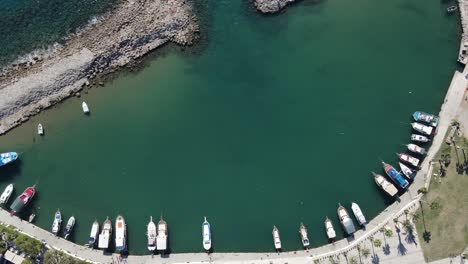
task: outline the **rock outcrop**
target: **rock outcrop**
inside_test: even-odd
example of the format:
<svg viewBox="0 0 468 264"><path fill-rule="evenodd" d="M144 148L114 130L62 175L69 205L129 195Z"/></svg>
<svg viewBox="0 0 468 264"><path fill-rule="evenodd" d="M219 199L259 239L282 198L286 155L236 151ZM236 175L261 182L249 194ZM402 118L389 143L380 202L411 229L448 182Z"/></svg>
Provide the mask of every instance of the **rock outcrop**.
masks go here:
<svg viewBox="0 0 468 264"><path fill-rule="evenodd" d="M288 4L297 1L295 0L254 0L255 7L261 12L264 13L274 13L278 12L288 5Z"/></svg>
<svg viewBox="0 0 468 264"><path fill-rule="evenodd" d="M52 54L42 57L33 56L31 61L13 64L0 71L0 134L6 133L10 129L25 121L31 116L71 95L75 94L90 82L95 77L125 66L158 47L170 41L183 45L190 45L196 38L198 31L198 25L190 1L182 0L123 0L113 10L104 15L96 22L68 37L64 45L57 46Z"/></svg>

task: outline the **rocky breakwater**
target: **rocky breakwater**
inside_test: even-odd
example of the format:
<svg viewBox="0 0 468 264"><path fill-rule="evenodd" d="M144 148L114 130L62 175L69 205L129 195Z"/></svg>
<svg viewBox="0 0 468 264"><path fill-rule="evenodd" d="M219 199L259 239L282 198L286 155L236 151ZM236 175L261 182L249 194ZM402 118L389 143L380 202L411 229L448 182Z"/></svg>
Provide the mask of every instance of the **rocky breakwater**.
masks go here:
<svg viewBox="0 0 468 264"><path fill-rule="evenodd" d="M255 7L261 12L264 13L277 13L289 4L294 2L297 0L254 0Z"/></svg>
<svg viewBox="0 0 468 264"><path fill-rule="evenodd" d="M31 61L18 64L13 64L3 69L0 73L0 134L3 134L12 128L29 119L29 117L75 93L91 83L94 78L132 64L139 58L158 47L170 41L183 45L191 45L198 35L198 26L190 0L123 0L109 12L93 23L76 33L69 36L63 45L55 49L53 53L43 57L33 57Z"/></svg>

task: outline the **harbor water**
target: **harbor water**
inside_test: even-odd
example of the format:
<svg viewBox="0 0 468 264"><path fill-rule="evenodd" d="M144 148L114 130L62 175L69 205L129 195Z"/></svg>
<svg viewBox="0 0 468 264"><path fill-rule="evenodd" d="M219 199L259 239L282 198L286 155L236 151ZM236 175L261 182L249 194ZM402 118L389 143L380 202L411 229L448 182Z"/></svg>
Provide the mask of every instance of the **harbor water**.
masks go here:
<svg viewBox="0 0 468 264"><path fill-rule="evenodd" d="M414 111L438 112L456 64L459 24L457 16L448 16L440 1L400 0L379 2L368 0L301 1L280 15L261 16L252 9L250 1L212 0L201 2L202 39L196 46L183 49L169 45L149 56L140 69L118 75L101 87L84 91L81 98L74 97L32 118L25 124L0 137L0 152L16 151L22 154L16 163L0 168L0 189L13 182L16 188L10 202L28 186L37 184L37 194L23 215L36 212L36 224L50 231L55 211L59 208L65 220L74 215L77 220L71 240L79 244L86 244L92 223L96 218L101 224L108 215L114 222L117 215L124 215L128 229L128 246L131 254L146 254L146 226L151 215L155 220L162 216L167 221L172 252L202 252L201 224L205 215L212 226L213 250L221 252L273 251L272 229L275 224L280 232L284 251L300 249L299 223L306 224L312 247L327 243L324 222L326 215L332 220L340 238L344 235L337 218L338 202L351 211L351 202L357 202L369 221L391 202L375 185L371 171L383 174L381 160L397 165L396 152L402 152L409 141L411 116ZM89 116L82 115L81 100L87 101L91 111ZM42 138L35 132L38 122L44 125L45 134Z"/></svg>

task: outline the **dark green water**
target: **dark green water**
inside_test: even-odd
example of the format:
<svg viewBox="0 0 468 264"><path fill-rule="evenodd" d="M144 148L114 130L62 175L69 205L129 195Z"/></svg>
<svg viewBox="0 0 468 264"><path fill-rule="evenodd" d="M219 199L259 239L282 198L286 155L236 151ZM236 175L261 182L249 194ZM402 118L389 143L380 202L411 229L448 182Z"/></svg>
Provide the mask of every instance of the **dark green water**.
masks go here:
<svg viewBox="0 0 468 264"><path fill-rule="evenodd" d="M123 214L128 224L130 253L141 254L146 252L146 224L150 215L157 217L162 214L168 222L172 252L201 252L201 222L206 215L212 226L215 251L272 251L271 231L274 224L280 229L284 250L300 249L298 226L301 221L307 224L313 247L326 243L323 221L326 215L333 220L337 231L342 234L335 211L339 202L348 207L352 201L358 203L370 220L389 204L374 184L370 171L381 172L380 159L397 164L395 152L403 151L410 134L410 114L417 109L437 113L453 72L458 44L458 16L446 16L444 8L438 1L410 0L379 1L367 0L331 0L320 2L304 1L279 16L262 17L249 9L247 1L212 1L207 3L205 35L208 39L195 54L166 49L137 73L123 74L102 88L93 89L83 96L93 112L88 118L81 113L81 99L73 98L39 115L0 139L0 151L23 151L20 162L0 170L0 188L13 181L16 185L15 196L27 186L38 183L38 194L31 207L37 212L37 225L50 230L55 209L60 208L66 219L73 213L78 221L73 240L81 244L86 243L92 221ZM35 135L37 122L44 123L46 134L42 139Z"/></svg>

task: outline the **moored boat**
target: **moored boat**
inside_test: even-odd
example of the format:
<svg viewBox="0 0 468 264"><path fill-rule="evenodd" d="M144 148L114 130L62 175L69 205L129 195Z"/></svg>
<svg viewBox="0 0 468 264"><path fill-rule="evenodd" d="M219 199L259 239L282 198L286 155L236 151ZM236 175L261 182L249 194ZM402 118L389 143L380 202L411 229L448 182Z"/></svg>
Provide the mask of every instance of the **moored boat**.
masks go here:
<svg viewBox="0 0 468 264"><path fill-rule="evenodd" d="M150 220L147 226L147 246L148 250L152 252L155 250L156 250L156 238L157 232L155 223L153 221L152 216L150 216Z"/></svg>
<svg viewBox="0 0 468 264"><path fill-rule="evenodd" d="M103 224L103 226L100 236L99 234L98 248L103 249L105 250L109 248L109 243L112 233L112 224L111 220L107 217Z"/></svg>
<svg viewBox="0 0 468 264"><path fill-rule="evenodd" d="M414 122L412 122L411 125L415 131L416 131L423 134L428 136L432 135L433 129L434 129L433 127L424 125L420 123Z"/></svg>
<svg viewBox="0 0 468 264"><path fill-rule="evenodd" d="M336 237L336 233L333 227L332 221L327 217L324 223L325 225L326 232L329 240L334 240Z"/></svg>
<svg viewBox="0 0 468 264"><path fill-rule="evenodd" d="M403 174L409 179L413 179L416 173L408 167L402 163L400 162L399 161L399 165Z"/></svg>
<svg viewBox="0 0 468 264"><path fill-rule="evenodd" d="M425 149L415 144L408 144L407 147L408 150L414 153L416 153L422 155L426 155L427 153Z"/></svg>
<svg viewBox="0 0 468 264"><path fill-rule="evenodd" d="M403 153L397 153L398 156L400 160L405 162L415 167L418 167L420 161L419 160L419 159L413 157L407 154Z"/></svg>
<svg viewBox="0 0 468 264"><path fill-rule="evenodd" d="M340 203L337 210L337 211L340 221L347 235L351 235L355 232L355 228L354 224L347 211Z"/></svg>
<svg viewBox="0 0 468 264"><path fill-rule="evenodd" d="M157 250L161 252L165 252L167 249L167 244L168 232L167 223L163 220L162 216L158 223L157 228L157 236L156 238Z"/></svg>
<svg viewBox="0 0 468 264"><path fill-rule="evenodd" d="M28 222L31 223L34 221L36 215L33 213L29 216Z"/></svg>
<svg viewBox="0 0 468 264"><path fill-rule="evenodd" d="M38 124L37 130L38 134L39 135L43 135L44 134L44 130L42 124Z"/></svg>
<svg viewBox="0 0 468 264"><path fill-rule="evenodd" d="M446 9L449 14L454 12L458 9L457 6L451 6Z"/></svg>
<svg viewBox="0 0 468 264"><path fill-rule="evenodd" d="M273 231L272 231L274 246L276 251L280 251L282 247L281 244L280 236L279 231L276 226L273 226Z"/></svg>
<svg viewBox="0 0 468 264"><path fill-rule="evenodd" d="M124 218L120 215L118 215L116 219L115 226L115 242L116 250L119 252L124 252L126 249L126 227Z"/></svg>
<svg viewBox="0 0 468 264"><path fill-rule="evenodd" d="M67 222L67 224L65 228L64 234L64 238L67 239L70 235L72 231L75 224L76 219L75 218L74 216L71 216Z"/></svg>
<svg viewBox="0 0 468 264"><path fill-rule="evenodd" d="M367 223L366 219L361 210L358 204L357 204L353 202L351 206L353 213L356 218L361 226L363 226Z"/></svg>
<svg viewBox="0 0 468 264"><path fill-rule="evenodd" d="M425 136L416 134L412 134L411 136L411 140L417 142L426 143L430 141L430 139Z"/></svg>
<svg viewBox="0 0 468 264"><path fill-rule="evenodd" d="M58 209L55 214L54 216L54 220L52 226L52 233L55 235L57 235L60 229L61 224L62 220L62 218L60 210Z"/></svg>
<svg viewBox="0 0 468 264"><path fill-rule="evenodd" d="M207 217L204 217L204 221L202 225L202 229L203 245L205 251L209 252L211 248L211 230L210 225L206 218Z"/></svg>
<svg viewBox="0 0 468 264"><path fill-rule="evenodd" d="M87 114L90 112L89 109L89 108L86 102L83 101L82 104L82 108L84 113Z"/></svg>
<svg viewBox="0 0 468 264"><path fill-rule="evenodd" d="M0 156L0 167L8 164L14 161L18 158L18 154L15 152L7 152L5 153L1 153Z"/></svg>
<svg viewBox="0 0 468 264"><path fill-rule="evenodd" d="M305 249L309 248L310 244L308 237L307 229L301 221L299 231L301 237L301 241Z"/></svg>
<svg viewBox="0 0 468 264"><path fill-rule="evenodd" d="M90 247L94 247L97 241L98 236L99 232L99 222L96 220L95 220L92 225L88 242L88 244Z"/></svg>
<svg viewBox="0 0 468 264"><path fill-rule="evenodd" d="M14 185L13 184L9 184L5 189L1 195L0 198L0 204L6 204L8 201L13 191L14 187Z"/></svg>
<svg viewBox="0 0 468 264"><path fill-rule="evenodd" d="M417 122L422 122L430 125L434 127L437 127L439 120L440 119L436 116L431 114L429 114L419 111L417 111L413 113L413 119Z"/></svg>
<svg viewBox="0 0 468 264"><path fill-rule="evenodd" d="M386 180L384 176L372 172L375 181L377 185L389 195L392 197L394 197L398 192L397 188L390 182Z"/></svg>
<svg viewBox="0 0 468 264"><path fill-rule="evenodd" d="M19 196L14 200L10 207L11 211L10 212L11 215L13 215L19 212L25 207L26 207L29 202L31 201L35 194L35 185L32 186L27 188L26 189L20 196Z"/></svg>
<svg viewBox="0 0 468 264"><path fill-rule="evenodd" d="M399 187L403 189L405 189L407 188L409 184L407 180L392 166L382 161L382 164L384 169L386 173L397 185Z"/></svg>

